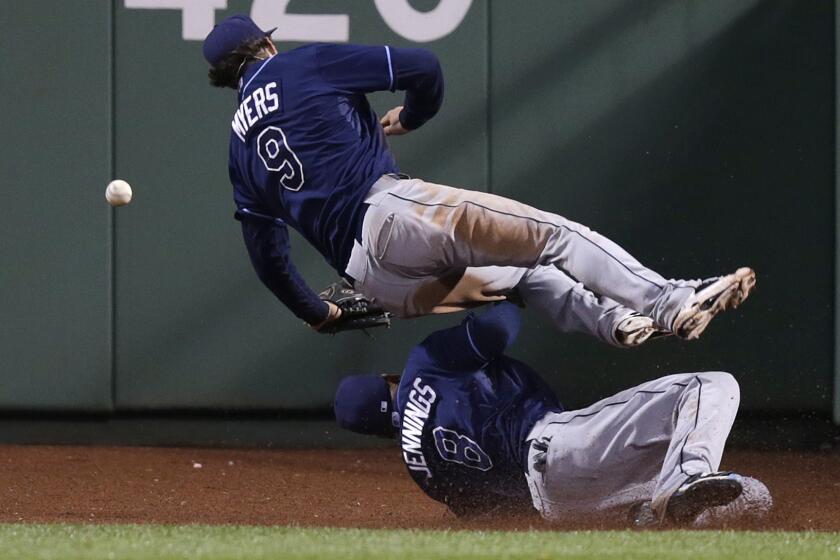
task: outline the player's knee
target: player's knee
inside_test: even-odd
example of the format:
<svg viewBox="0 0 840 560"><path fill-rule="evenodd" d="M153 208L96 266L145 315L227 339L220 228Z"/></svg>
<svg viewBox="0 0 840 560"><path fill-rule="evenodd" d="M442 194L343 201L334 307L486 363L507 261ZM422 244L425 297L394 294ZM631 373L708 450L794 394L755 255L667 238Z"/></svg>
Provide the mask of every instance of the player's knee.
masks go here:
<svg viewBox="0 0 840 560"><path fill-rule="evenodd" d="M725 372L704 372L701 376L704 383L709 383L715 386L718 390L724 394L737 405L740 401L740 390L738 382L732 374Z"/></svg>

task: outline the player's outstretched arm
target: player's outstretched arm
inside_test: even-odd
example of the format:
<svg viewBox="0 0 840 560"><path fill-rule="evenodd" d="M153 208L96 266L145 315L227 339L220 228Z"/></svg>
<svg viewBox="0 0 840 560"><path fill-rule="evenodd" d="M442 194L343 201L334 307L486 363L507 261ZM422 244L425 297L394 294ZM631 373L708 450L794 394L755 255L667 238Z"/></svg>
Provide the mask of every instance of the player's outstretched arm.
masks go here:
<svg viewBox="0 0 840 560"><path fill-rule="evenodd" d="M340 310L333 304L324 301L308 286L291 261L289 237L286 226L273 221L259 218L240 218L244 240L253 266L259 278L268 289L299 318L317 330L323 327L340 316Z"/></svg>

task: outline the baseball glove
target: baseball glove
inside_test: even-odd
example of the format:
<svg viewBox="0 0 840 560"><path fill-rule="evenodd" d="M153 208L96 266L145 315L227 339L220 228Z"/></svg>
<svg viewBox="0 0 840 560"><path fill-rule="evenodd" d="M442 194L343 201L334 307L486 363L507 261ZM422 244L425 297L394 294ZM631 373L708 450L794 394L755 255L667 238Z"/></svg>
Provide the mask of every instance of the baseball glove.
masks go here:
<svg viewBox="0 0 840 560"><path fill-rule="evenodd" d="M328 322L318 329L318 333L334 334L342 331L364 329L384 326L389 328L391 321L391 314L378 305L355 290L347 281L342 279L330 285L319 294L320 298L336 305L341 311L341 315L336 319Z"/></svg>

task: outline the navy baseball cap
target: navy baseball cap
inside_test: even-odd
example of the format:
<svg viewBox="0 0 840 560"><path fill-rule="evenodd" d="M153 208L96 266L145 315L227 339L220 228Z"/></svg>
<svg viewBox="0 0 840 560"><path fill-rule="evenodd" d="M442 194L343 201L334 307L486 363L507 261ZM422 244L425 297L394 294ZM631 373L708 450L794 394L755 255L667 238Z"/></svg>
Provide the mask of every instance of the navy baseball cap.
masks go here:
<svg viewBox="0 0 840 560"><path fill-rule="evenodd" d="M232 52L241 44L250 40L262 37L269 37L277 28L266 31L261 30L249 16L237 14L227 18L213 28L204 41L203 46L203 54L208 63L212 66L216 66L223 58Z"/></svg>
<svg viewBox="0 0 840 560"><path fill-rule="evenodd" d="M359 433L384 436L392 436L395 430L392 421L393 407L389 384L381 375L354 375L345 378L341 381L335 395L334 410L337 423L343 428Z"/></svg>

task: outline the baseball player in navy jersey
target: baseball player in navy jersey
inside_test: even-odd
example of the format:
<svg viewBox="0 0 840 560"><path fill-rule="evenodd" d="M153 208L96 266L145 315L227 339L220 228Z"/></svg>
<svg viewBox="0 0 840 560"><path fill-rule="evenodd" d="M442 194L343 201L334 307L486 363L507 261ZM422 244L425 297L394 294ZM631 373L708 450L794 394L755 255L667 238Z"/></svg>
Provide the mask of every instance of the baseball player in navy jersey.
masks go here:
<svg viewBox="0 0 840 560"><path fill-rule="evenodd" d="M691 523L708 509L727 505L741 495L746 478L731 472L718 472L725 443L739 405L739 386L731 374L720 372L686 373L663 377L621 392L581 410L565 411L547 385L524 363L503 355L518 335L521 318L515 305L504 301L475 316L471 314L460 325L433 333L411 351L401 376L360 375L343 378L336 393L334 411L340 426L362 433L397 437L408 472L423 491L459 515L480 514L530 504L548 520L571 519L582 513L622 510L636 523L662 522Z"/></svg>
<svg viewBox="0 0 840 560"><path fill-rule="evenodd" d="M249 255L260 279L296 315L317 330L339 318L340 309L311 290L291 262L287 226L294 228L357 290L400 318L458 310L504 299L514 290L526 303L547 315L560 331L584 331L616 346L636 346L655 334L672 333L687 340L698 337L717 313L741 304L755 284L755 274L748 268L710 280L668 280L644 266L611 240L565 218L500 196L434 184L401 175L385 139L417 129L439 112L444 96L443 76L437 58L426 49L312 43L280 54L266 33L246 16L231 16L213 29L202 46L212 84L237 90L236 108L231 119L229 167L236 207ZM379 118L364 97L369 92L404 90L404 103Z"/></svg>

